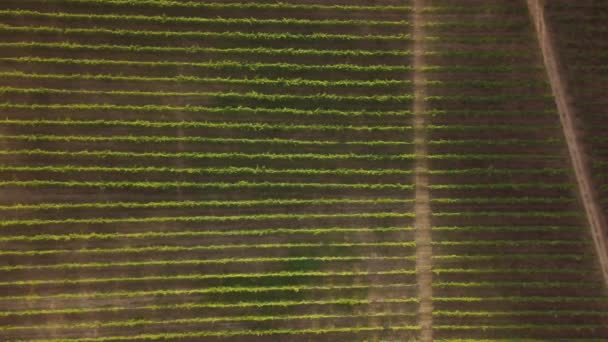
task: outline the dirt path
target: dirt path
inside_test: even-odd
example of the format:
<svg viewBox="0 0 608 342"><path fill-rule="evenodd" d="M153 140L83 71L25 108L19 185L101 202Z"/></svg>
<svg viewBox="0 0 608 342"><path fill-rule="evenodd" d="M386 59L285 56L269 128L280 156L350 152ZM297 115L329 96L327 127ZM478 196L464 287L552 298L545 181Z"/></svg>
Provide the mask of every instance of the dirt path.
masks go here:
<svg viewBox="0 0 608 342"><path fill-rule="evenodd" d="M574 169L580 195L591 229L594 242L605 284L608 285L608 252L606 239L607 229L606 219L598 203L585 154L583 145L580 141L578 131L574 124L575 112L572 105L568 101L567 83L563 80L559 61L554 47L550 29L547 28L547 24L545 19L544 0L527 0L529 10L533 19L543 56L545 66L557 106L568 148L571 161Z"/></svg>
<svg viewBox="0 0 608 342"><path fill-rule="evenodd" d="M425 114L426 110L426 77L421 70L425 63L424 58L425 47L424 42L424 33L422 9L424 5L424 0L414 0L413 24L414 56L413 60L414 74L413 78L415 99L413 103L415 151L416 157L415 168L416 202L415 206L416 222L415 220L417 249L416 256L417 279L420 303L418 315L419 323L421 328L420 341L429 342L433 340L432 333L432 275L431 271L432 263L430 208L428 182L427 139L425 130L426 122Z"/></svg>

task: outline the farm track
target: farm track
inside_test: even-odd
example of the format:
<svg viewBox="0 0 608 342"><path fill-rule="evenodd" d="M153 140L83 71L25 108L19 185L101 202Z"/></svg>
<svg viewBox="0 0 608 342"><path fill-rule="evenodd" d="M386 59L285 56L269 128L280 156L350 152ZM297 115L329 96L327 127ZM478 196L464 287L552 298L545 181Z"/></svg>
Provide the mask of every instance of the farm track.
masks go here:
<svg viewBox="0 0 608 342"><path fill-rule="evenodd" d="M525 2L467 0L385 1L240 1L5 0L0 15L0 255L0 340L41 342L151 340L210 341L308 341L499 340L503 339L597 341L608 338L608 301L568 164L566 145ZM588 108L601 108L601 100Z"/></svg>
<svg viewBox="0 0 608 342"><path fill-rule="evenodd" d="M428 163L427 158L428 153L426 127L426 79L423 72L414 71L413 79L414 93L413 107L414 117L414 139L415 145L414 150L416 157L414 165L416 191L415 196L415 213L416 243L417 247L416 254L416 264L418 288L418 294L420 301L418 316L420 330L420 341L429 342L433 340L432 293L432 243L430 219L431 215L429 189ZM424 17L422 13L425 2L420 0L415 0L413 4L413 32L412 37L414 41L413 54L413 64L414 70L422 70L425 65L424 56L426 51L425 45Z"/></svg>
<svg viewBox="0 0 608 342"><path fill-rule="evenodd" d="M606 337L605 320L576 318L568 311L573 307L568 303L559 301L560 296L573 296L582 299L591 292L602 298L606 293L600 284L601 274L595 261L581 261L580 267L567 263L549 273L521 273L521 264L507 262L508 257L525 251L521 240L532 233L530 226L545 230L554 225L563 225L577 230L578 238L571 237L570 242L585 241L586 248L593 246L585 227L584 211L578 206L575 187L571 186L561 192L539 192L548 198L570 198L569 203L553 204L552 210L578 213L573 216L545 217L537 220L531 217L507 218L512 205L494 206L500 213L493 217L480 213L485 209L478 205L459 205L455 203L431 203L433 235L433 269L438 272L433 274L433 337L439 341L455 339L486 340L514 339L549 340ZM486 103L484 108L490 111L496 109L520 111L506 119L496 115L465 118L471 130L464 134L454 131L441 131L441 139L448 141L460 138L475 139L512 139L518 134L512 131L486 133L482 127L489 122L497 123L503 120L511 124L531 118L524 113L531 108L545 112L555 107L551 96L548 102L533 104L529 102L513 101L505 104L504 109L499 103ZM563 164L569 160L560 126L549 127L549 122L558 123L558 115L554 112L548 116L537 117L527 123L536 129L526 132L527 139L539 139L535 147L508 145L513 151L529 151L536 155L550 155ZM488 241L502 239L505 244L497 248L505 255L503 274L465 276L477 262L469 263L457 257L474 258L489 252L484 248L459 246L455 241L472 240L472 236L479 236L479 240ZM530 157L514 157L507 163L498 166L494 160L481 160L473 166L465 159L443 163L430 159L429 170L472 166L476 168L533 168L558 167L546 158L532 166ZM590 267L595 270L588 280L595 283L595 289L573 293L567 286L545 287L543 292L529 289L536 282L568 281L560 271L564 269L580 269ZM546 80L546 76L533 73L521 75L510 74L523 63L530 69L543 65L542 57L538 48L531 50L526 62L514 59L505 63L508 71L501 75L502 79L510 79L511 75L524 82L534 83ZM435 186L430 189L431 198L444 197L465 199L475 196L492 196L492 190L486 192L476 189L455 188L451 189ZM482 176L472 180L452 174L431 177L431 184L460 184L472 182L490 185L495 178ZM532 22L510 29L519 33L520 41L511 43L514 50L518 49L517 44L526 45L536 41ZM439 88L430 83L427 88L428 95L449 97L460 93L467 94L473 89L466 85L456 88ZM460 110L473 107L464 95L462 100L445 108L445 102L428 101L428 111L436 109ZM494 232L500 231L505 222L521 234L502 234L485 237L465 227L483 227ZM465 154L475 149L472 145L455 147L447 145L430 145L430 156L450 149L456 154ZM462 21L493 20L500 21L500 14L488 11L478 15L455 14ZM563 245L553 250L534 241L527 252L534 250L549 254L559 251L570 253L579 247ZM540 319L522 314L522 310L541 308L555 310L557 316ZM516 280L518 285L507 286L497 285L491 289L480 288L474 282L488 279L505 281ZM458 125L462 118L438 115L429 117L429 124ZM571 182L568 174L556 174L550 178L544 178L543 184ZM456 73L434 73L427 79L442 81L459 78ZM526 91L529 96L547 94L550 85L546 84ZM452 65L458 61L450 56L444 56L442 64L434 60L434 65ZM524 1L510 4L523 10L520 18L529 17ZM515 197L525 197L540 191L530 189L521 189ZM551 268L552 261L546 257L533 261L539 267L544 264ZM550 297L553 304L536 302L535 294L542 294L547 301ZM490 299L503 296L512 298L508 305ZM544 236L547 240L561 235L555 242L559 245L565 231L560 229L553 237ZM487 37L503 35L492 29L486 29L483 34ZM433 48L452 48L452 45L441 40ZM582 328L585 322L596 322L587 330L574 330L577 325ZM456 3L466 6L474 6L478 1L464 0ZM432 13L427 20L440 21L442 13ZM503 309L509 312L498 318L491 313ZM520 304L519 300L512 296L516 294L528 299L526 304ZM532 213L533 208L522 208L513 211ZM511 91L497 88L494 94L503 94ZM436 132L431 132L431 141L438 138ZM552 149L547 142L553 139L555 143ZM441 37L441 31L434 31L433 35ZM514 182L513 174L504 176ZM453 34L445 29L445 38ZM501 191L496 196L510 196ZM435 6L443 1L430 1ZM476 316L473 312L487 311ZM480 74L470 73L474 79ZM495 146L487 150L499 151ZM453 270L444 273L439 269ZM522 327L529 324L529 330ZM508 247L512 243L518 246ZM477 125L479 130L472 130Z"/></svg>
<svg viewBox="0 0 608 342"><path fill-rule="evenodd" d="M603 154L597 152L598 142L588 141L586 147L581 136L591 133L584 131L590 129L580 124L591 121L585 111L593 105L592 101L584 95L574 90L578 84L576 80L569 82L571 70L566 66L569 61L568 54L569 48L556 44L555 34L571 35L568 26L553 21L555 13L559 13L561 4L548 6L541 2L530 6L536 6L536 14L539 25L543 25L544 40L542 43L544 47L546 58L553 63L547 66L550 77L556 84L555 88L560 100L558 108L560 109L564 128L569 142L570 153L581 195L587 214L596 251L605 282L608 283L608 250L606 246L608 239L608 224L606 220L606 211L602 209L601 203L604 193L599 180L600 187L597 186L597 180L593 176L594 167L590 160L601 159ZM575 14L583 15L591 9L583 5L582 10ZM591 66L599 61L592 57L585 66ZM601 44L600 40L591 40L595 43ZM586 41L589 36L583 36ZM584 31L587 26L582 26Z"/></svg>

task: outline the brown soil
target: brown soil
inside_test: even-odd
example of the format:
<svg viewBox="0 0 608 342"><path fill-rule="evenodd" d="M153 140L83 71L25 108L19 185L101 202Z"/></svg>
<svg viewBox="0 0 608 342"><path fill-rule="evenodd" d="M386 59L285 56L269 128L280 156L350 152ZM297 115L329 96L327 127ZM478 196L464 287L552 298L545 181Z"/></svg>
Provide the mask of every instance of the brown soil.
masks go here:
<svg viewBox="0 0 608 342"><path fill-rule="evenodd" d="M415 207L416 218L415 222L416 234L416 265L418 285L418 296L420 303L418 314L418 323L420 327L420 341L429 342L433 340L433 323L432 284L433 280L431 271L432 267L431 227L430 220L431 211L430 206L430 196L428 188L429 183L427 154L428 156L426 125L426 74L421 71L425 65L425 59L424 54L426 50L425 42L424 15L421 10L427 5L425 0L417 0L412 3L414 7L413 20L414 57L413 62L414 72L413 77L415 98L413 103L414 121L414 136L416 161L414 165L416 190L415 195L416 202Z"/></svg>
<svg viewBox="0 0 608 342"><path fill-rule="evenodd" d="M586 212L597 254L605 283L608 285L608 254L607 239L608 225L597 199L598 197L592 180L584 147L580 141L579 133L574 123L576 114L571 104L567 85L562 79L563 70L555 50L554 43L555 39L545 19L544 0L528 0L528 5L536 28L538 39L543 55L544 62L554 95L568 147L570 158L579 190L581 201Z"/></svg>

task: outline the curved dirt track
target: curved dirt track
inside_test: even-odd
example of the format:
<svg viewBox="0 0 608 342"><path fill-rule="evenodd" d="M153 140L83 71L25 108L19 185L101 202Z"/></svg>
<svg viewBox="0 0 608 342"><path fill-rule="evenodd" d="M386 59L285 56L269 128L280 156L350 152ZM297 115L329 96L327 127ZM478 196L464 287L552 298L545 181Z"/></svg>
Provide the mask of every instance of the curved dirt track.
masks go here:
<svg viewBox="0 0 608 342"><path fill-rule="evenodd" d="M526 0L535 26L540 47L542 51L545 66L556 103L568 148L571 162L573 166L581 200L586 212L587 219L589 223L605 284L608 284L608 251L606 239L607 228L606 219L597 200L583 146L580 142L579 133L574 123L575 112L568 100L567 85L562 76L559 60L554 47L551 31L548 27L545 19L544 0Z"/></svg>

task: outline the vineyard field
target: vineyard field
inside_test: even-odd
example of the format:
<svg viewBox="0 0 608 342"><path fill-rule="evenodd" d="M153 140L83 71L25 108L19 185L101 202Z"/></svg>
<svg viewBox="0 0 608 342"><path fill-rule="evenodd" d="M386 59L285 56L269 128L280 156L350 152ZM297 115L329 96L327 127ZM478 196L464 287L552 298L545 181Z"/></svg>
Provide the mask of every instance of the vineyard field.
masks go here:
<svg viewBox="0 0 608 342"><path fill-rule="evenodd" d="M9 342L202 341L604 341L608 339L608 288L575 172L547 66L526 0L258 0L1 0L0 13L0 340ZM545 5L568 92L576 112L577 128L596 191L592 196L608 215L608 140L605 136L606 42L604 21L608 7L597 1L559 1Z"/></svg>

